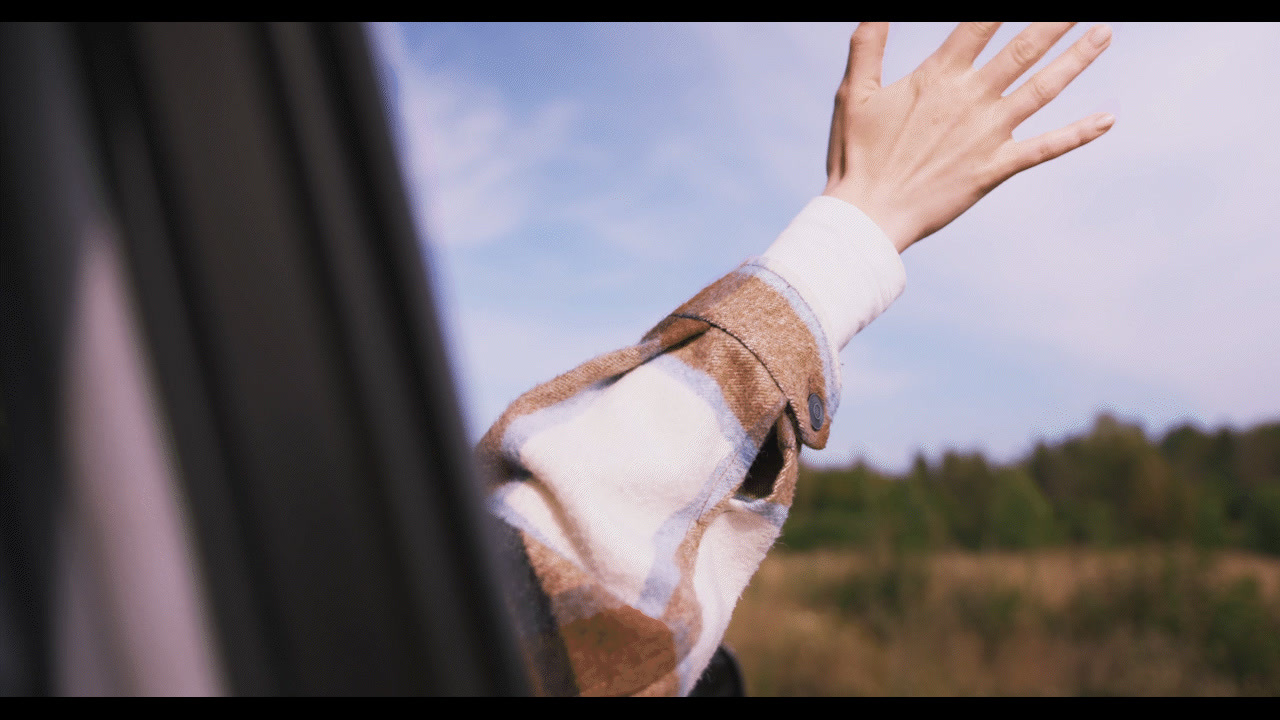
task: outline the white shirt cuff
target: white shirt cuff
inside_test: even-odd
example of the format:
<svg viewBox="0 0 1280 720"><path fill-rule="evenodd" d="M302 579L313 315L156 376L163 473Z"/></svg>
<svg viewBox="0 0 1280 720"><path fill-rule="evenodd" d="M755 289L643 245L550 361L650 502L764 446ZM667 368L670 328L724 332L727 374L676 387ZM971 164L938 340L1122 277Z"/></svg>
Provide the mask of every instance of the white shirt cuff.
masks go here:
<svg viewBox="0 0 1280 720"><path fill-rule="evenodd" d="M796 289L815 312L837 354L857 333L885 310L904 291L906 279L904 267L898 252L883 231L857 207L835 197L819 196L807 204L762 256L768 266Z"/></svg>

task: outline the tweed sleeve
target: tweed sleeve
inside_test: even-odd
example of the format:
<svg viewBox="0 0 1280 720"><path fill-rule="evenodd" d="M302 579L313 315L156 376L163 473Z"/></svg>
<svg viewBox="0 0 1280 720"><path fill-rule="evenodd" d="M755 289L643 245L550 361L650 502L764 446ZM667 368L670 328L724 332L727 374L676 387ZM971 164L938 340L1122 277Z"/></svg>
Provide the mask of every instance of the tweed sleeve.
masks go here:
<svg viewBox="0 0 1280 720"><path fill-rule="evenodd" d="M871 320L901 289L901 280L883 278L883 269L860 267L852 274L877 287L860 295L864 308L823 306L842 298L824 289L813 268L823 267L822 258L806 258L826 232L847 233L846 242L884 249L873 225L856 229L824 220L829 203L814 201L763 256L748 261L675 310L634 345L596 358L518 397L482 439L477 453L488 481L488 508L505 523L516 580L513 600L535 689L544 694L621 695L687 695L718 647L740 594L778 537L794 494L801 445L825 447L840 393L839 343L830 337Z"/></svg>

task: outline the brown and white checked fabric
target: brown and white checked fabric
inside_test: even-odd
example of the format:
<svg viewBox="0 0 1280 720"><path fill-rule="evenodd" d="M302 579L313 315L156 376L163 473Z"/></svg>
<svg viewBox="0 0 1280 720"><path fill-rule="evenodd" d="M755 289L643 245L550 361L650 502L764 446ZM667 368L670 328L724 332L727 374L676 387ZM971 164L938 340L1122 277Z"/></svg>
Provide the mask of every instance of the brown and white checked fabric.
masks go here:
<svg viewBox="0 0 1280 720"><path fill-rule="evenodd" d="M832 198L817 198L806 207L768 251L709 286L658 324L636 345L595 358L517 398L481 441L477 454L489 480L489 507L508 527L526 582L515 591L528 660L540 693L596 695L687 695L720 643L740 594L779 535L796 486L800 444L824 448L840 394L839 348L901 293L906 276L889 240L858 209Z"/></svg>

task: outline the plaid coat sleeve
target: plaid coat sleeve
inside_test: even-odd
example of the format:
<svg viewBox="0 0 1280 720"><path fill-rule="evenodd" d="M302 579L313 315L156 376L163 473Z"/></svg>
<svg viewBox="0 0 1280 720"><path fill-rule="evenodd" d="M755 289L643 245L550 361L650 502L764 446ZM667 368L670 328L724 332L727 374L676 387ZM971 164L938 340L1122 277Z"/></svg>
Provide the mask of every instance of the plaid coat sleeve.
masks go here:
<svg viewBox="0 0 1280 720"><path fill-rule="evenodd" d="M748 261L675 310L634 345L596 358L518 397L483 438L477 451L487 478L489 509L504 522L518 567L515 599L527 658L539 692L549 694L616 695L688 694L721 641L738 598L780 532L795 490L800 446L825 447L840 394L839 348L901 293L905 277L897 254L879 229L855 208L829 197L812 201L763 256Z"/></svg>

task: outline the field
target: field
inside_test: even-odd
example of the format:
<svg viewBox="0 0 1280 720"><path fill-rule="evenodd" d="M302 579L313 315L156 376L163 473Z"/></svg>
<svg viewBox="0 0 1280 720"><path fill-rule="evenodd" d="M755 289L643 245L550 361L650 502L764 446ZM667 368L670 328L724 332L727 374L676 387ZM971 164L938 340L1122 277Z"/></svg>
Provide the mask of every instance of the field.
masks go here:
<svg viewBox="0 0 1280 720"><path fill-rule="evenodd" d="M1280 558L1238 552L1128 548L1123 550L1045 549L1016 552L943 550L916 554L821 550L771 553L741 599L726 638L744 666L751 695L1280 695Z"/></svg>

